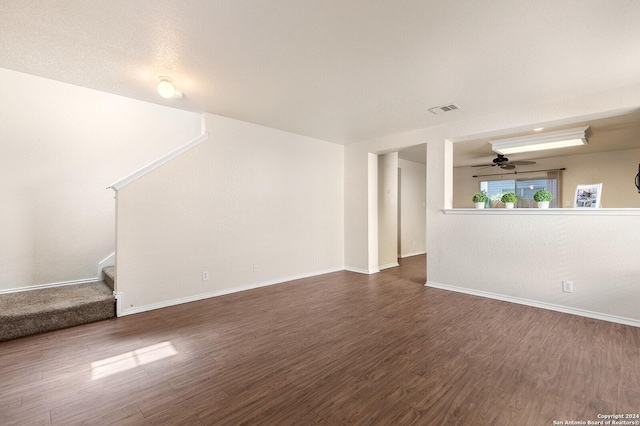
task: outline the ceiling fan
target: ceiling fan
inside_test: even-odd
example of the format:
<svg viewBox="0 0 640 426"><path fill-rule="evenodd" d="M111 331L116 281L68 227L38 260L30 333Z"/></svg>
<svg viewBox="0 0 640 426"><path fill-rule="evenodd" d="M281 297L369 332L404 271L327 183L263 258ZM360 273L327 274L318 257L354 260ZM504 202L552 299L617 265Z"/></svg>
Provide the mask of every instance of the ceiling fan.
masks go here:
<svg viewBox="0 0 640 426"><path fill-rule="evenodd" d="M497 154L497 158L493 159L491 164L484 164L473 166L474 167L493 167L497 166L501 169L506 170L510 170L515 169L516 166L521 165L531 165L537 163L534 161L515 161L509 162L508 158L501 154Z"/></svg>

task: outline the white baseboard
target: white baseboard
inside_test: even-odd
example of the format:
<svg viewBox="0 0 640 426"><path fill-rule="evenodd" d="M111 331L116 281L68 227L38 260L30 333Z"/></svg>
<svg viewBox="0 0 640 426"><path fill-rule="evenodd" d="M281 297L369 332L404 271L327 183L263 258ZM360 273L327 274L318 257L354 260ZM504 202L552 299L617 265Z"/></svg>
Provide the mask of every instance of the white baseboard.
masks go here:
<svg viewBox="0 0 640 426"><path fill-rule="evenodd" d="M122 303L122 293L114 291L113 290L113 295L116 300L116 315L117 317L121 316L122 310L123 312Z"/></svg>
<svg viewBox="0 0 640 426"><path fill-rule="evenodd" d="M119 317L153 310L177 305L205 299L258 288L287 282L300 279L341 271L345 269L341 267L291 276L282 278L244 285L218 290L211 292L160 302L126 309L122 309L122 293L118 293L117 301L118 303L117 316Z"/></svg>
<svg viewBox="0 0 640 426"><path fill-rule="evenodd" d="M399 265L399 263L398 262L395 262L391 263L379 266L379 270L381 271L385 269L393 268L394 267L398 267Z"/></svg>
<svg viewBox="0 0 640 426"><path fill-rule="evenodd" d="M400 255L400 258L405 258L419 255L423 255L427 253L424 251L420 251L422 252L417 252L404 254Z"/></svg>
<svg viewBox="0 0 640 426"><path fill-rule="evenodd" d="M27 291L65 286L89 283L99 281L97 277L88 278L76 280L60 282L44 284L8 289L0 290L0 294L4 294Z"/></svg>
<svg viewBox="0 0 640 426"><path fill-rule="evenodd" d="M370 270L352 267L345 267L344 270L351 272L353 272L363 274L372 274L379 273L380 269L379 268L371 269Z"/></svg>
<svg viewBox="0 0 640 426"><path fill-rule="evenodd" d="M555 311L579 316L637 327L640 327L640 320L606 314L558 305L548 303L487 292L427 281L425 286L446 290L487 298L509 302L533 307Z"/></svg>

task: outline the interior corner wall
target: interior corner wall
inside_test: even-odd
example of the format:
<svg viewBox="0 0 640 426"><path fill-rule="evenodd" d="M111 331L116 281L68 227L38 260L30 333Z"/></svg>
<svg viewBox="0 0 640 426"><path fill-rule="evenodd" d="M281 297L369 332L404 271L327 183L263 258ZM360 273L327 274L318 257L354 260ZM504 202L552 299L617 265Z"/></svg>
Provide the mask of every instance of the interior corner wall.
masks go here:
<svg viewBox="0 0 640 426"><path fill-rule="evenodd" d="M399 187L400 221L400 242L399 253L401 258L425 253L426 209L426 168L425 164L399 159L398 164L400 171Z"/></svg>
<svg viewBox="0 0 640 426"><path fill-rule="evenodd" d="M208 140L118 191L118 289L122 294L123 314L136 312L336 270L344 269L344 146L210 114L205 114ZM209 271L209 280L202 280L202 271Z"/></svg>
<svg viewBox="0 0 640 426"><path fill-rule="evenodd" d="M398 265L398 152L387 153L389 154L378 155L378 162L377 166L378 170L377 184L378 206L378 259L379 269L384 269Z"/></svg>
<svg viewBox="0 0 640 426"><path fill-rule="evenodd" d="M115 250L114 193L107 186L199 135L200 131L200 115L0 68L0 152L0 179L3 183L0 225L0 291L46 284L94 279L99 262Z"/></svg>

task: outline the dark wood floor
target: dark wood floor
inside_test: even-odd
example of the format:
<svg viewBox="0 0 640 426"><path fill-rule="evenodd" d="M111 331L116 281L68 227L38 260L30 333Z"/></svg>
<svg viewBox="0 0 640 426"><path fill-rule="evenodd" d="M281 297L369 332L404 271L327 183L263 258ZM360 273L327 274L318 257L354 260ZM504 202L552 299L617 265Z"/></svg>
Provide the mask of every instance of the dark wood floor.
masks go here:
<svg viewBox="0 0 640 426"><path fill-rule="evenodd" d="M598 420L597 414L636 413L640 412L640 329L425 287L425 257L419 256L402 260L401 266L369 277L345 271L0 343L0 425L232 425L347 424L376 425L552 425L554 420Z"/></svg>

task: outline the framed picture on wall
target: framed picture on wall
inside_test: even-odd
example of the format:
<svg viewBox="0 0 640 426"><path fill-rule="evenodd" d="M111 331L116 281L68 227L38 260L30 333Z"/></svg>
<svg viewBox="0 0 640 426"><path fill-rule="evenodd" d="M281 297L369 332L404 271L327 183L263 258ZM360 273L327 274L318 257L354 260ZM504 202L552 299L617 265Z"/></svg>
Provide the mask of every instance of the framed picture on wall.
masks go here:
<svg viewBox="0 0 640 426"><path fill-rule="evenodd" d="M602 182L597 184L578 185L576 189L574 200L574 208L601 208L601 202Z"/></svg>

